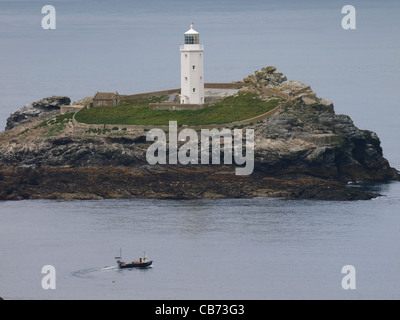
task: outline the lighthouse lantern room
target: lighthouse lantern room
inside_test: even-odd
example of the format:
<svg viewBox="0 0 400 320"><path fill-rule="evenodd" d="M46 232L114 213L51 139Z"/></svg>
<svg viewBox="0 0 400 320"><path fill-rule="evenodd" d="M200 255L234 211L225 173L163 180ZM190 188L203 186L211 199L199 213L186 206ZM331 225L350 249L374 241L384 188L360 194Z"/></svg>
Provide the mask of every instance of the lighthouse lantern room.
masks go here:
<svg viewBox="0 0 400 320"><path fill-rule="evenodd" d="M180 45L181 59L181 91L180 100L181 104L204 104L204 79L203 56L204 46L199 44L199 33L193 29L193 23L192 23L189 30L184 35L184 45Z"/></svg>

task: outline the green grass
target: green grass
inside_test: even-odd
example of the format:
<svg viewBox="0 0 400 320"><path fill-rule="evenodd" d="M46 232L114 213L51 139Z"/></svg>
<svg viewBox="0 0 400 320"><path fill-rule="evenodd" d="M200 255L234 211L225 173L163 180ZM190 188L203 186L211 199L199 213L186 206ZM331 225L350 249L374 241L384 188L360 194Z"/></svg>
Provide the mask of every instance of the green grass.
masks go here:
<svg viewBox="0 0 400 320"><path fill-rule="evenodd" d="M242 92L237 95L228 97L213 105L199 110L177 110L173 111L165 110L148 110L149 103L162 101L165 97L161 99L159 98L142 99L129 101L126 105L115 107L96 107L89 109L84 109L78 112L75 117L76 120L83 123L94 124L129 125L168 125L168 121L177 121L179 125L185 124L190 125L215 124L228 123L248 119L269 111L276 107L280 100L265 101L259 98L255 93L247 92Z"/></svg>
<svg viewBox="0 0 400 320"><path fill-rule="evenodd" d="M48 137L55 136L61 133L65 129L67 121L68 122L73 117L73 113L67 113L65 114L56 116L48 120L46 120L42 122L36 126L32 128L25 129L25 130L18 134L18 136L25 134L31 131L40 128L44 128L45 126L45 134L42 136Z"/></svg>
<svg viewBox="0 0 400 320"><path fill-rule="evenodd" d="M64 121L68 122L73 117L73 113L64 113L66 114L59 115L49 120L44 121L42 122L38 125L32 128L35 129L45 127L48 125L59 124L64 122Z"/></svg>
<svg viewBox="0 0 400 320"><path fill-rule="evenodd" d="M46 134L43 136L49 137L56 136L63 132L66 126L66 125L62 123L58 123L50 127Z"/></svg>

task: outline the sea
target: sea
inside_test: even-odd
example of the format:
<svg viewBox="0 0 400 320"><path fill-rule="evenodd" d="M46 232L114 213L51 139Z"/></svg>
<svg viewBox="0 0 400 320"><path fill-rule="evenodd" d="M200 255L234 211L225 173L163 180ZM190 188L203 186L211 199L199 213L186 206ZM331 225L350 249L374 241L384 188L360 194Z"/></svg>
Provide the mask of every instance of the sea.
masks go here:
<svg viewBox="0 0 400 320"><path fill-rule="evenodd" d="M0 297L9 300L42 300L102 299L163 300L210 299L214 300L325 299L400 299L400 182L370 185L352 185L348 188L365 188L383 194L374 200L348 201L289 200L272 198L177 200L29 200L0 202ZM18 0L0 1L0 125L3 131L10 113L28 103L53 95L67 95L74 101L92 95L97 91L117 91L121 94L131 94L180 87L180 44L191 23L200 34L200 41L204 46L205 82L230 82L239 80L265 66L274 65L290 79L308 83L318 96L332 100L337 114L348 114L358 127L376 132L381 140L384 155L393 167L400 168L399 136L400 36L400 2L396 0L306 1L284 0L211 1L173 0L126 1ZM117 269L115 258L121 251L124 261L136 260L145 253L154 263L149 269ZM46 4L55 7L56 29L43 29L42 24L48 13L41 10ZM341 12L346 3L355 9L356 29L344 29L342 24L349 12Z"/></svg>

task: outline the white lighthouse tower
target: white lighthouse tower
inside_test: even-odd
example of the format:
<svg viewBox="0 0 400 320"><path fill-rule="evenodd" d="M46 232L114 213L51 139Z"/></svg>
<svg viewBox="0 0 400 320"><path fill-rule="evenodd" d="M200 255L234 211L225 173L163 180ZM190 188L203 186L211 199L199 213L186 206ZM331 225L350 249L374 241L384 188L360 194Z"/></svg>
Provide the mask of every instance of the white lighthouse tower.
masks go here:
<svg viewBox="0 0 400 320"><path fill-rule="evenodd" d="M181 59L181 93L180 100L181 104L204 104L204 79L203 56L204 46L199 44L199 33L193 29L193 23L192 23L189 30L184 35L184 45L180 45Z"/></svg>

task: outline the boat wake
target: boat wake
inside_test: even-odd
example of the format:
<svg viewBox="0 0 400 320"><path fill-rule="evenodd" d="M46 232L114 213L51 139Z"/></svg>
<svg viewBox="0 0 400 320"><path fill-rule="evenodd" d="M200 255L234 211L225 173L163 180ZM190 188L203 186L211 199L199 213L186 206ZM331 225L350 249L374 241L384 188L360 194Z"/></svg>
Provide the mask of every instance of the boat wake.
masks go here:
<svg viewBox="0 0 400 320"><path fill-rule="evenodd" d="M106 267L98 268L93 268L83 269L72 272L72 276L78 277L81 278L89 278L93 276L97 273L101 272L106 271L118 270L118 266L104 266Z"/></svg>
<svg viewBox="0 0 400 320"><path fill-rule="evenodd" d="M370 200L376 200L374 201L378 200L391 201L396 201L400 200L400 197L386 196L379 196Z"/></svg>
<svg viewBox="0 0 400 320"><path fill-rule="evenodd" d="M103 267L102 270L114 270L118 269L118 266L111 266L107 267Z"/></svg>

